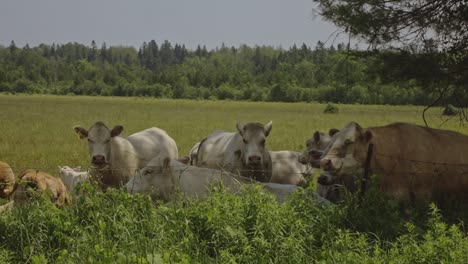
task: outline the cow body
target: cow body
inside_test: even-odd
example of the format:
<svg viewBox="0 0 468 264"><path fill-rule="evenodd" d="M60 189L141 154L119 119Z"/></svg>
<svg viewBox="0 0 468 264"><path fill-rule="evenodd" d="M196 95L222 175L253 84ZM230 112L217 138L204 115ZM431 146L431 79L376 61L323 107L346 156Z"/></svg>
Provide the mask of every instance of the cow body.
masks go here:
<svg viewBox="0 0 468 264"><path fill-rule="evenodd" d="M259 123L249 123L245 125L237 123L238 132L215 131L200 143L197 155L197 166L218 169L226 170L230 172L262 182L269 182L272 175L272 164L270 154L265 146L266 138L270 133L272 126L271 122L264 126Z"/></svg>
<svg viewBox="0 0 468 264"><path fill-rule="evenodd" d="M70 193L75 194L75 189L77 185L87 180L89 175L88 176L88 172L82 172L80 171L80 167L76 168L72 168L68 166L59 167L59 174L62 181L65 185Z"/></svg>
<svg viewBox="0 0 468 264"><path fill-rule="evenodd" d="M290 184L302 186L306 183L305 177L312 175L313 169L306 165L300 163L299 159L302 153L293 151L270 151L269 153L271 157L272 163L272 177L270 181L273 183L286 184Z"/></svg>
<svg viewBox="0 0 468 264"><path fill-rule="evenodd" d="M163 130L153 127L133 134L125 138L118 135L123 131L123 126L117 126L110 130L101 122L97 122L88 130L78 126L74 128L81 138L88 138L89 153L91 157L91 162L90 175L101 184L104 189L108 187L118 187L124 184L135 175L136 172L147 164L152 158L160 156L170 157L175 159L179 155L175 141Z"/></svg>
<svg viewBox="0 0 468 264"><path fill-rule="evenodd" d="M225 171L214 169L197 167L184 164L176 160L155 158L144 168L140 172L140 173L127 183L126 187L128 192L146 194L150 196L154 199L161 199L167 201L172 200L177 191L191 198L204 198L209 195L211 188L219 184L223 186L229 193L238 193L243 185L247 184L258 183L251 179L233 174ZM271 183L259 183L268 191L276 196L277 200L281 202L285 201L290 194L297 188L297 186Z"/></svg>
<svg viewBox="0 0 468 264"><path fill-rule="evenodd" d="M60 178L54 177L44 172L31 169L29 169L20 173L18 177L18 181L15 185L15 189L13 195L13 200L17 203L21 203L28 199L31 191L29 189L31 188L40 193L45 193L49 195L51 199L56 205L61 207L66 204L70 204L71 200L69 196L66 188Z"/></svg>
<svg viewBox="0 0 468 264"><path fill-rule="evenodd" d="M363 129L356 123L352 122L337 134L325 152L321 162L321 167L330 174L332 182L339 178L351 175L359 175L363 174L369 144L373 144L373 153L370 165L371 171L379 175L380 188L397 199L403 201L422 201L426 202L438 194L465 194L468 190L468 136L452 131L428 128L406 123L394 123L386 126Z"/></svg>
<svg viewBox="0 0 468 264"><path fill-rule="evenodd" d="M197 167L184 164L176 160L155 158L145 167L141 170L138 176L136 176L127 183L126 188L131 193L137 193L148 194L154 199L161 199L167 201L172 200L175 193L179 191L188 196L194 198L203 198L207 196L213 184L220 183L230 192L234 193L239 191L241 186L241 180L245 183L252 181L246 178L235 177L228 172L214 169Z"/></svg>
<svg viewBox="0 0 468 264"><path fill-rule="evenodd" d="M0 162L0 198L2 198L9 199L13 191L16 179L14 174L11 168L8 164L4 162Z"/></svg>

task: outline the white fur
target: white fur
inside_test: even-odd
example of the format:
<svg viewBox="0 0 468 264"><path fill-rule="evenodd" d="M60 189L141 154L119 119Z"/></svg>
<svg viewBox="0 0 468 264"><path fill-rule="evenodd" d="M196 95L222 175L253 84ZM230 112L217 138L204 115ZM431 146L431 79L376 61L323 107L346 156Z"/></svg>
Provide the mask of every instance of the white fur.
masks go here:
<svg viewBox="0 0 468 264"><path fill-rule="evenodd" d="M308 176L313 175L313 169L309 166L300 163L299 159L302 153L293 151L288 151L269 151L272 161L272 175L271 182L275 183L300 185L305 183L304 175Z"/></svg>
<svg viewBox="0 0 468 264"><path fill-rule="evenodd" d="M72 168L68 166L59 167L59 174L61 179L67 188L70 193L75 194L75 189L78 184L83 182L87 180L88 178L88 172L82 172L80 171L81 167Z"/></svg>

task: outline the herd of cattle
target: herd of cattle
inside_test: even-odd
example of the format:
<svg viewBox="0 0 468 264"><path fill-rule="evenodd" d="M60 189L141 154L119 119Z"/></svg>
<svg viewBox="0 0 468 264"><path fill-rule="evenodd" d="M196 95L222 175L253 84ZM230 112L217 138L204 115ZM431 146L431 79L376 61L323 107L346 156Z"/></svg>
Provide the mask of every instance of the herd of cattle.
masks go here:
<svg viewBox="0 0 468 264"><path fill-rule="evenodd" d="M318 131L306 143L306 152L286 151L269 151L266 146L266 140L272 129L272 121L265 125L258 123L236 124L237 132L215 131L193 146L188 156L180 157L176 143L164 130L153 127L125 137L119 136L123 130L122 125L110 129L102 122L97 122L88 129L78 126L73 127L81 139L87 139L91 162L88 170L81 173L80 168L59 167L60 178L35 170L25 170L16 177L9 165L0 161L0 197L8 199L9 203L0 208L0 212L12 207L13 203L26 200L31 188L36 191L48 193L59 207L70 202L70 194L76 194L75 187L83 181L95 181L104 190L110 187L116 188L124 186L128 192L145 194L154 199L171 200L177 192L190 197L205 197L214 184L222 184L229 192L236 193L243 184L258 183L276 196L278 201L284 201L297 187L303 185L312 178L314 167L322 170L317 186L318 198L323 201L336 201L343 198L343 189L353 193L359 189L358 183L366 169L379 175L379 188L400 201L428 201L438 194L465 194L468 189L468 136L452 131L428 128L406 123L394 123L386 126L363 128L353 121L340 130L331 129L327 135ZM374 147L372 153L368 152L369 143Z"/></svg>

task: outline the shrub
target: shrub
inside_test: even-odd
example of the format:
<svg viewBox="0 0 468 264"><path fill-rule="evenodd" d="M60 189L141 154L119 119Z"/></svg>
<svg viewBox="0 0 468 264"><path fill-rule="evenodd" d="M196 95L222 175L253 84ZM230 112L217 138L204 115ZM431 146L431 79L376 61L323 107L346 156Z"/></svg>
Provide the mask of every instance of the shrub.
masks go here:
<svg viewBox="0 0 468 264"><path fill-rule="evenodd" d="M325 108L324 113L332 113L330 114L338 113L339 111L338 107L335 105L331 103L328 103Z"/></svg>

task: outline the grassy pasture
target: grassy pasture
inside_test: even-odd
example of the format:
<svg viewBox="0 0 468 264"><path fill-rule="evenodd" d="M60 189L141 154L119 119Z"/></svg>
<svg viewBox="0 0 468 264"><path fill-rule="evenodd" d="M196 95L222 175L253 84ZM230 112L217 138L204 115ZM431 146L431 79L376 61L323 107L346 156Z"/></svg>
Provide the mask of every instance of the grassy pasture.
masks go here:
<svg viewBox="0 0 468 264"><path fill-rule="evenodd" d="M339 105L340 114L323 114L325 105L316 103L265 103L222 101L202 101L130 98L52 96L0 95L0 159L10 164L16 172L29 168L39 169L56 174L58 165L81 166L86 169L89 161L86 141L78 139L71 127L80 124L87 128L100 119L111 127L119 123L124 126L124 136L152 126L164 129L177 143L180 156L187 155L192 146L217 128L234 132L236 120L243 122L255 121L264 123L273 120L273 129L267 141L267 146L272 150L302 150L306 139L311 137L315 130L328 131L331 127L340 128L350 121L356 121L364 127L382 125L397 121L422 124L421 112L423 108L414 106L381 106ZM427 114L430 125L436 127L445 121L440 115L442 109L434 108ZM468 128L460 127L455 119L444 124L443 128L468 133Z"/></svg>
<svg viewBox="0 0 468 264"><path fill-rule="evenodd" d="M294 263L465 263L468 258L468 239L463 225L449 224L435 208L421 211L400 211L395 202L373 189L369 191L364 200L356 204L354 198L337 206L324 206L316 203L309 189L299 190L284 204L278 204L271 195L267 195L255 186L250 186L238 197L217 190L206 201L187 201L182 199L169 204L155 205L146 197L115 190L103 193L88 185L83 185L82 190L85 195L75 199L73 204L60 210L49 202L39 200L13 209L12 213L0 214L0 263ZM340 114L323 114L324 104L298 104L168 100L161 99L0 95L0 159L11 164L16 173L25 168L41 169L57 175L57 165L82 165L85 169L89 161L86 141L79 141L71 128L78 123L87 127L99 119L110 125L123 124L125 136L151 126L163 128L176 140L181 155L185 155L193 144L215 129L235 130L235 121L259 121L265 123L273 119L273 129L267 144L271 150L290 149L301 150L305 141L316 130L327 130L332 127L340 128L353 119L365 127L400 121L422 124L420 113L423 107L405 106L374 106L340 105ZM440 117L441 109L434 108L428 113L428 120L433 127L444 122L444 127L466 133L466 128L459 127L456 120L446 121Z"/></svg>

